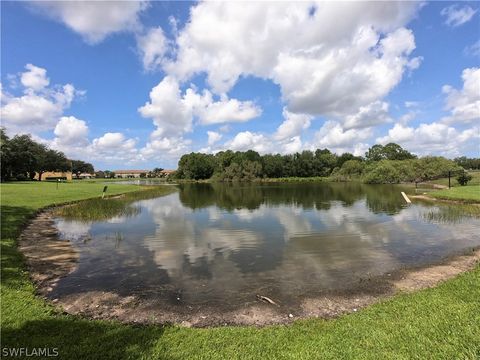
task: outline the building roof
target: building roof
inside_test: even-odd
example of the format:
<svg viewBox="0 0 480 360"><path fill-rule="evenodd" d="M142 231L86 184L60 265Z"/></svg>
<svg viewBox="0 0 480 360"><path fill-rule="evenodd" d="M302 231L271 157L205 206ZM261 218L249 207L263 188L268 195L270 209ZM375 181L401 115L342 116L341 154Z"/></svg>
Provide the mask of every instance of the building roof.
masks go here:
<svg viewBox="0 0 480 360"><path fill-rule="evenodd" d="M150 171L148 170L114 170L113 172L116 174L136 174L147 173Z"/></svg>

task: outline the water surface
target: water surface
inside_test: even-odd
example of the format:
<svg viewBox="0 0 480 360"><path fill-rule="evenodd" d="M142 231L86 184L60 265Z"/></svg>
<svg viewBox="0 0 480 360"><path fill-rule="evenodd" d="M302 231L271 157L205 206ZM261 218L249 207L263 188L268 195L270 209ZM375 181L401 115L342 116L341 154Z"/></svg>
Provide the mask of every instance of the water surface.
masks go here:
<svg viewBox="0 0 480 360"><path fill-rule="evenodd" d="M60 280L51 296L56 297L92 290L110 291L123 295L133 295L180 305L241 306L252 301L252 295L261 294L287 304L303 297L334 291L342 291L356 286L360 281L401 268L434 262L446 256L480 244L479 219L471 216L459 207L418 203L407 206L399 191L405 191L400 186L324 183L275 183L271 184L178 184L178 192L163 197L139 201L130 205L138 209L129 215L96 222L81 222L57 218L56 223L62 238L71 240L81 254L77 271Z"/></svg>

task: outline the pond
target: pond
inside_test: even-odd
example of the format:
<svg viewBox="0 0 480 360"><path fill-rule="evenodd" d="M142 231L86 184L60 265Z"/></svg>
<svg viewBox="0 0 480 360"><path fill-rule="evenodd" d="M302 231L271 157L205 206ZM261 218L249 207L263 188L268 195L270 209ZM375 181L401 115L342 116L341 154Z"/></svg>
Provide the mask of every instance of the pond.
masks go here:
<svg viewBox="0 0 480 360"><path fill-rule="evenodd" d="M299 298L354 288L361 281L406 267L419 266L435 262L449 255L480 245L479 217L471 216L460 207L416 202L408 206L399 192L410 190L397 186L350 183L273 183L269 184L177 184L178 191L166 196L133 202L130 206L137 210L102 221L78 221L59 217L54 220L62 238L70 240L80 254L78 266L74 272L60 280L50 296L56 298L86 291L108 291L124 296L132 295L170 305L240 307L252 302L255 294L263 295L283 304L294 304Z"/></svg>

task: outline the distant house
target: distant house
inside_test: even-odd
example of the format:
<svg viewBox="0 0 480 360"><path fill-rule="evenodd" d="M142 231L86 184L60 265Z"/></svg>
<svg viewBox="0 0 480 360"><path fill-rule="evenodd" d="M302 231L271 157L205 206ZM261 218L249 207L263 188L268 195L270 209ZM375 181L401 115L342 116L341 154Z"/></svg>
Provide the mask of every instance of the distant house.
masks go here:
<svg viewBox="0 0 480 360"><path fill-rule="evenodd" d="M116 170L112 172L114 172L116 178L140 178L142 174L146 174L145 175L150 171L146 170Z"/></svg>
<svg viewBox="0 0 480 360"><path fill-rule="evenodd" d="M54 180L66 180L71 181L72 179L72 172L68 171L70 172L46 172L42 173L41 180L41 181ZM35 180L39 180L39 175L40 174L36 173L34 178Z"/></svg>
<svg viewBox="0 0 480 360"><path fill-rule="evenodd" d="M160 172L162 178L163 177L167 177L173 174L177 170L167 170L165 169Z"/></svg>
<svg viewBox="0 0 480 360"><path fill-rule="evenodd" d="M88 179L95 178L95 174L83 173L77 175L77 178L82 179Z"/></svg>

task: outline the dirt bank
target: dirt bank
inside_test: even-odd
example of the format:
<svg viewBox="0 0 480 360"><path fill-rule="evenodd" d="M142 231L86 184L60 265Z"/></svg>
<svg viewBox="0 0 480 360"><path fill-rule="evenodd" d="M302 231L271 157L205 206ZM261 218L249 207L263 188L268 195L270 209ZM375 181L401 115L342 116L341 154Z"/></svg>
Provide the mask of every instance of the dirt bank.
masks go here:
<svg viewBox="0 0 480 360"><path fill-rule="evenodd" d="M47 295L53 288L59 279L67 275L75 270L79 255L69 241L62 241L60 240L52 218L52 210L46 210L33 219L20 235L19 242L19 249L24 255L30 271L30 276L37 288L38 293L42 295Z"/></svg>
<svg viewBox="0 0 480 360"><path fill-rule="evenodd" d="M467 205L471 205L480 206L480 203L476 201L468 200L447 199L441 198L437 198L426 195L420 194L418 195L409 195L410 200L411 199L418 200L423 200L431 202L439 202L448 204Z"/></svg>
<svg viewBox="0 0 480 360"><path fill-rule="evenodd" d="M25 256L30 272L31 278L35 284L39 294L54 303L65 312L92 318L113 319L130 323L172 323L188 326L202 327L228 325L261 325L289 323L299 318L319 317L329 318L356 311L378 301L392 296L399 292L410 292L434 286L463 272L473 269L480 261L480 249L472 249L464 254L450 257L439 263L424 267L397 271L373 278L360 281L357 286L348 290L318 294L314 297L299 298L295 305L271 304L267 301L261 301L253 293L251 301L238 308L211 306L191 306L187 304L169 304L151 298L147 299L135 296L121 296L112 292L92 291L80 292L52 300L50 295L58 280L75 270L79 255L69 241L61 241L54 226L52 211L48 210L36 217L24 230L19 240L19 247Z"/></svg>

